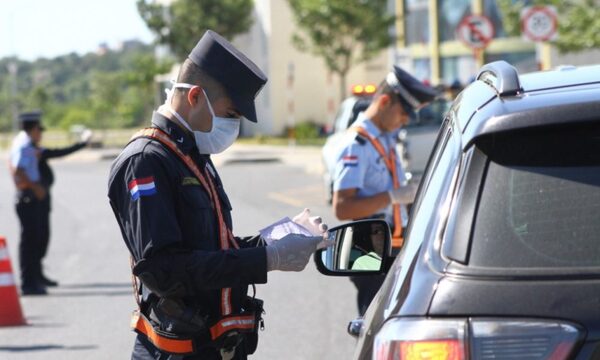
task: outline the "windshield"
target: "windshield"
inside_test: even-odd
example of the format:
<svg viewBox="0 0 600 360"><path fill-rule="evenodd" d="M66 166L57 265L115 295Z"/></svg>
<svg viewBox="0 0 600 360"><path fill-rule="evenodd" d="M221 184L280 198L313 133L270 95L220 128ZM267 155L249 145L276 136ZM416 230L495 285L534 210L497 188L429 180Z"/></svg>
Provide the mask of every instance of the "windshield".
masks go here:
<svg viewBox="0 0 600 360"><path fill-rule="evenodd" d="M509 133L491 136L479 141L478 146L490 159L481 193L474 225L470 259L469 263L473 266L527 268L600 266L600 127L587 125L576 128L555 128L534 132Z"/></svg>

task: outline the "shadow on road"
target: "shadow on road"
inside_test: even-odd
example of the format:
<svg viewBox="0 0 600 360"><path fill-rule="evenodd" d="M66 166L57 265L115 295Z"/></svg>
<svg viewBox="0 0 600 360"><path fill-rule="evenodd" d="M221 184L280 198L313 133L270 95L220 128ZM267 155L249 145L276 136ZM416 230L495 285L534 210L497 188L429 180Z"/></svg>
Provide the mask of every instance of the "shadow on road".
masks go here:
<svg viewBox="0 0 600 360"><path fill-rule="evenodd" d="M75 351L82 350L91 350L99 347L95 345L80 345L74 346L54 345L48 344L46 345L35 345L13 346L0 346L0 352L29 352L36 351L59 350L71 350Z"/></svg>
<svg viewBox="0 0 600 360"><path fill-rule="evenodd" d="M132 296L132 284L128 282L124 283L100 283L78 284L68 284L62 285L55 289L50 290L48 295L52 297L83 297L90 296L88 297L99 296Z"/></svg>

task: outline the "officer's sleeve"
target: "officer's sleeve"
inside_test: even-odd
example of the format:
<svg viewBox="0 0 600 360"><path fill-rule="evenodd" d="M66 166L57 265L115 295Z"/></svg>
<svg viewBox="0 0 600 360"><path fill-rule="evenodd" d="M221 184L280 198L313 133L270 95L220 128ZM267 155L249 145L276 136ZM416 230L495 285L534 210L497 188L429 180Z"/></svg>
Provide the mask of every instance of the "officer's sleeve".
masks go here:
<svg viewBox="0 0 600 360"><path fill-rule="evenodd" d="M236 242L240 248L246 248L259 247L266 246L266 242L265 241L259 234L253 236L239 237L235 237Z"/></svg>
<svg viewBox="0 0 600 360"><path fill-rule="evenodd" d="M80 142L73 145L67 147L61 148L43 148L39 159L48 159L66 156L83 148L87 146L87 143L83 142Z"/></svg>
<svg viewBox="0 0 600 360"><path fill-rule="evenodd" d="M28 147L23 147L18 149L13 152L10 160L12 167L16 169L19 168L24 170L30 168L37 160L36 152L35 148L31 146L26 146Z"/></svg>
<svg viewBox="0 0 600 360"><path fill-rule="evenodd" d="M357 188L363 188L366 175L367 167L369 161L368 156L367 147L357 141L353 141L341 151L336 162L334 173L333 191Z"/></svg>
<svg viewBox="0 0 600 360"><path fill-rule="evenodd" d="M121 168L111 181L109 192L111 203L129 249L136 261L144 258L148 258L161 249L181 241L181 233L176 217L176 212L174 204L174 192L170 183L167 169L157 155L143 152L132 156L123 163Z"/></svg>

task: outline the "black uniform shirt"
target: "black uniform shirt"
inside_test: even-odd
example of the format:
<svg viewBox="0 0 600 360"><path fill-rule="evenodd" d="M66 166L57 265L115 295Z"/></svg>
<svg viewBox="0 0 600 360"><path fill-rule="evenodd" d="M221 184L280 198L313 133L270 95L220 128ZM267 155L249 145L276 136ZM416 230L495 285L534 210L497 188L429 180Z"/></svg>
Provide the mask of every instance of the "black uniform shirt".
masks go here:
<svg viewBox="0 0 600 360"><path fill-rule="evenodd" d="M199 309L205 314L218 318L220 311L220 288L232 288L231 297L232 313L239 312L242 300L246 294L248 284L267 283L266 252L264 248L256 246L257 238L252 240L236 238L241 249L220 250L218 221L209 196L201 184L178 156L155 140L140 138L128 144L112 165L109 180L109 199L126 244L136 263L143 259L151 264L150 268L165 288L176 282L182 283L186 290L185 302ZM209 156L199 154L193 138L187 134L174 123L155 112L151 126L160 128L172 138L183 153L190 155L201 170L208 166L218 192L224 219L231 229L231 206Z"/></svg>

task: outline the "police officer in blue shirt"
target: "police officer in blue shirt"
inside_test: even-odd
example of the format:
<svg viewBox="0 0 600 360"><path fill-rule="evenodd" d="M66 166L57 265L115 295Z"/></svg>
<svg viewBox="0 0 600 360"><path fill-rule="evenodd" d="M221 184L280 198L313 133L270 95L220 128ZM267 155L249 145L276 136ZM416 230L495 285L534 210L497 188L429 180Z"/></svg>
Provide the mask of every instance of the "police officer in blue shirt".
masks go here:
<svg viewBox="0 0 600 360"><path fill-rule="evenodd" d="M182 65L177 80L166 101L153 115L152 126L138 133L113 163L109 177L109 199L132 260L132 271L138 280L139 310L134 313L132 324L137 334L132 359L244 359L257 348L257 328L262 326L262 302L247 291L253 284L266 283L268 270L301 271L324 237L289 234L267 246L259 236L242 238L233 235L231 213L232 208L220 178L209 156L224 151L237 137L242 116L253 122L257 121L254 99L268 80L262 71L226 40L212 31L207 31Z"/></svg>
<svg viewBox="0 0 600 360"><path fill-rule="evenodd" d="M21 130L13 141L10 153L9 167L17 190L16 205L16 211L19 218L21 227L20 232L19 257L22 295L46 295L46 288L41 282L39 276L41 272L41 255L40 251L43 241L42 227L43 211L42 204L47 197L47 191L41 183L41 178L38 163L40 151L37 146L41 140L43 128L40 122L40 112L35 111L20 114L19 119Z"/></svg>
<svg viewBox="0 0 600 360"><path fill-rule="evenodd" d="M393 254L399 250L403 242L402 227L406 225L407 217L406 205L413 202L417 184L407 183L405 173L396 150L399 129L408 123L412 114L434 99L437 94L435 90L419 81L398 66L391 71L377 89L372 102L361 118L347 133L339 149L334 176L334 185L333 206L336 217L341 220L354 220L368 218L377 218L386 219L392 230L392 242ZM351 278L357 287L359 314L363 314L383 281L383 277L357 276Z"/></svg>

